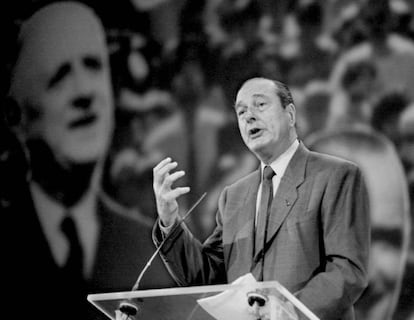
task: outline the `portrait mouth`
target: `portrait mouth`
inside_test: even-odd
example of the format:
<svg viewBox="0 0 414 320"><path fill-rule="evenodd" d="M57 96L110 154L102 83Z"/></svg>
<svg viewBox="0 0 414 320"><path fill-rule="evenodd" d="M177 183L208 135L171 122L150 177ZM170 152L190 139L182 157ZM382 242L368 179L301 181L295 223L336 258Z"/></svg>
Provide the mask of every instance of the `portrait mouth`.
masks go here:
<svg viewBox="0 0 414 320"><path fill-rule="evenodd" d="M69 127L71 129L75 129L83 127L88 126L96 122L97 118L98 118L96 114L89 114L78 118L73 121L70 122Z"/></svg>

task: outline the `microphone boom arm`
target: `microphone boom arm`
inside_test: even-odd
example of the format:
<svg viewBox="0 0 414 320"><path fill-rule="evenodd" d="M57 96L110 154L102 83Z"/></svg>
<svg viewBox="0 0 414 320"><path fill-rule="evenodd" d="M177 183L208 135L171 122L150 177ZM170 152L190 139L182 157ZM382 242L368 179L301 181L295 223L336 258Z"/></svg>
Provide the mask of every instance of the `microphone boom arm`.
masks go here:
<svg viewBox="0 0 414 320"><path fill-rule="evenodd" d="M132 291L138 290L139 285L142 278L146 271L150 266L152 262L155 258L163 246L165 242L169 239L170 236L182 222L186 221L185 220L193 210L194 210L207 194L205 191L200 197L187 212L176 224L170 232L165 236L163 240L159 245L139 275L137 280L132 288L131 292Z"/></svg>

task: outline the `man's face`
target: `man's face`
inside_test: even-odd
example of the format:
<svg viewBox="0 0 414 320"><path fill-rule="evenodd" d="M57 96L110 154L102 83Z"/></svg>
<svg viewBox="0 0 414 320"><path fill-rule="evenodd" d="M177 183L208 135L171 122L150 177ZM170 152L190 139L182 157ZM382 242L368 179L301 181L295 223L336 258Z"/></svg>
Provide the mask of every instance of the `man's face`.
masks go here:
<svg viewBox="0 0 414 320"><path fill-rule="evenodd" d="M32 18L23 33L22 47L15 70L11 92L22 107L26 120L25 134L27 139L41 139L47 143L59 162L83 163L97 160L105 154L112 134L113 118L113 101L106 45L102 28L93 15L84 8L71 5L67 7L58 5L45 9Z"/></svg>
<svg viewBox="0 0 414 320"><path fill-rule="evenodd" d="M276 94L277 89L272 81L264 79L252 79L245 83L239 91L236 98L235 108L238 120L239 129L243 140L247 147L261 159L264 163L269 163L274 160L289 147L295 137L295 131L294 127L295 119L295 110L293 104L291 104L285 108L282 107L280 99Z"/></svg>

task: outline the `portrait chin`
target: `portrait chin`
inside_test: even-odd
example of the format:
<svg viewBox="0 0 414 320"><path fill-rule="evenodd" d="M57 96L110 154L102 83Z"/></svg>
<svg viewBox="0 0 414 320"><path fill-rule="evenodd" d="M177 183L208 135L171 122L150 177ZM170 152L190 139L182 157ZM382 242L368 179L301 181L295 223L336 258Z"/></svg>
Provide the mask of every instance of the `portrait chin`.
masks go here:
<svg viewBox="0 0 414 320"><path fill-rule="evenodd" d="M76 130L66 130L64 134L59 138L52 139L48 144L56 155L59 155L62 160L80 164L98 161L106 155L108 150L112 133L112 124L107 121L107 123L103 122L90 127Z"/></svg>
<svg viewBox="0 0 414 320"><path fill-rule="evenodd" d="M107 151L108 143L102 139L97 138L95 141L92 140L81 143L77 142L72 144L69 144L62 149L62 154L65 158L71 162L80 164L83 163L95 162L104 157Z"/></svg>

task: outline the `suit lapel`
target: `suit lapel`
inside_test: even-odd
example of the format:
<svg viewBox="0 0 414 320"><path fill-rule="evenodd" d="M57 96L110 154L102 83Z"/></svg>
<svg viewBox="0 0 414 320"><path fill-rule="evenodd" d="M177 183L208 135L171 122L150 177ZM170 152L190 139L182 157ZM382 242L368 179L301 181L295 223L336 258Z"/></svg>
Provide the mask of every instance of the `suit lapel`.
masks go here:
<svg viewBox="0 0 414 320"><path fill-rule="evenodd" d="M304 180L306 163L309 152L301 142L298 148L291 160L284 175L281 180L276 194L273 200L269 220L267 239L265 250L268 246L268 242L272 240L287 217L295 203L298 196L297 188L301 185Z"/></svg>
<svg viewBox="0 0 414 320"><path fill-rule="evenodd" d="M232 239L231 243L238 243L239 241L243 241L243 254L238 255L238 259L237 263L240 269L244 269L245 272L249 272L252 260L254 244L254 235L255 221L256 203L258 188L260 181L260 170L257 170L252 173L246 184L248 187L243 190L238 191L239 202L237 200L238 206L233 208L228 223L229 227L228 230L234 234L229 235Z"/></svg>
<svg viewBox="0 0 414 320"><path fill-rule="evenodd" d="M246 266L250 268L251 258L254 252L255 227L256 203L257 195L258 191L258 187L260 183L260 169L256 171L251 183L250 184L248 192L245 198L246 200L244 205L244 209L248 213L244 216L248 217L248 220L246 224L246 228L248 233L248 246L246 250Z"/></svg>

